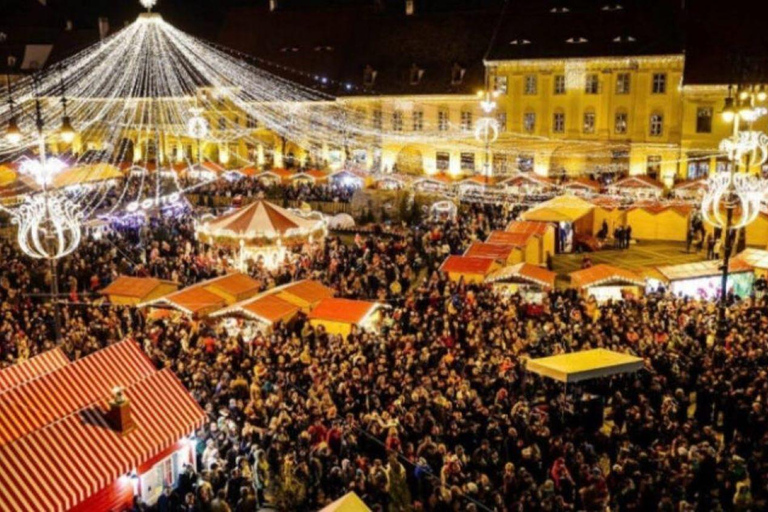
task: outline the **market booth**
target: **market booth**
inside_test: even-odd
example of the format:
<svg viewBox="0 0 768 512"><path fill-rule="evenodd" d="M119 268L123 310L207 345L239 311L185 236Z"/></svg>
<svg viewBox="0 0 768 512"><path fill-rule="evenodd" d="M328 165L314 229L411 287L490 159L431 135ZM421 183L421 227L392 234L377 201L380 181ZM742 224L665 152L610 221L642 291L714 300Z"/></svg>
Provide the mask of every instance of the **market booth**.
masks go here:
<svg viewBox="0 0 768 512"><path fill-rule="evenodd" d="M136 342L126 340L41 374L29 374L27 378L0 394L0 415L15 426L0 431L0 510L47 512L72 511L132 510L136 496L149 506L154 505L166 486L177 488L185 464L196 467L195 442L190 436L207 420L206 414L170 369L157 370ZM35 403L34 407L18 406Z"/></svg>
<svg viewBox="0 0 768 512"><path fill-rule="evenodd" d="M527 360L526 370L567 384L625 373L631 373L643 369L644 365L643 359L631 355L599 348Z"/></svg>
<svg viewBox="0 0 768 512"><path fill-rule="evenodd" d="M379 312L380 304L375 302L335 298L327 298L320 301L318 305L312 309L308 316L309 322L313 327L322 326L327 333L340 335L347 337L355 326L370 331L377 331L380 317Z"/></svg>
<svg viewBox="0 0 768 512"><path fill-rule="evenodd" d="M301 216L263 200L259 200L246 206L216 218L199 223L195 227L197 236L204 242L214 246L223 245L238 248L240 253L239 262L241 269L245 268L248 260L260 261L268 268L277 268L286 258L289 247L324 239L326 232L325 220Z"/></svg>
<svg viewBox="0 0 768 512"><path fill-rule="evenodd" d="M701 201L708 188L708 178L698 178L700 179L688 180L679 182L674 185L671 190L673 198L689 201Z"/></svg>
<svg viewBox="0 0 768 512"><path fill-rule="evenodd" d="M371 509L353 492L350 492L324 508L317 512L371 512Z"/></svg>
<svg viewBox="0 0 768 512"><path fill-rule="evenodd" d="M565 193L588 198L599 194L601 187L599 182L585 178L580 177L571 179L561 185L561 189L565 191Z"/></svg>
<svg viewBox="0 0 768 512"><path fill-rule="evenodd" d="M521 173L498 182L504 191L510 194L525 196L550 196L556 193L557 189L557 184L553 179L532 173Z"/></svg>
<svg viewBox="0 0 768 512"><path fill-rule="evenodd" d="M556 227L556 253L563 253L573 252L574 244L577 237L593 236L594 212L595 206L584 199L573 195L563 195L541 203L522 214L522 219L526 221L545 222L550 223Z"/></svg>
<svg viewBox="0 0 768 512"><path fill-rule="evenodd" d="M489 274L501 267L499 263L493 259L489 258L481 257L461 256L451 255L444 261L439 270L447 274L450 280L457 282L463 279L464 282L478 284L483 283Z"/></svg>
<svg viewBox="0 0 768 512"><path fill-rule="evenodd" d="M648 278L648 289L656 289L661 285L666 286L673 294L688 297L704 299L714 299L721 293L722 276L721 263L718 259L708 261L656 267L656 274ZM746 261L737 257L730 260L727 288L742 298L748 297L752 292L754 277L753 267Z"/></svg>
<svg viewBox="0 0 768 512"><path fill-rule="evenodd" d="M692 212L692 207L687 205L654 205L628 209L626 216L626 222L632 229L632 239L685 242L690 223L690 216Z"/></svg>
<svg viewBox="0 0 768 512"><path fill-rule="evenodd" d="M330 174L328 178L332 184L339 186L361 188L366 187L371 185L373 181L370 174L350 169L342 169Z"/></svg>
<svg viewBox="0 0 768 512"><path fill-rule="evenodd" d="M569 273L571 280L571 286L576 288L586 296L593 297L599 302L607 300L621 300L628 296L638 297L643 291L646 283L641 276L629 270L606 264L599 264L588 268Z"/></svg>
<svg viewBox="0 0 768 512"><path fill-rule="evenodd" d="M290 179L295 183L310 185L322 184L327 183L329 179L329 175L322 171L314 169L293 174Z"/></svg>
<svg viewBox="0 0 768 512"><path fill-rule="evenodd" d="M269 291L247 300L232 305L211 314L211 318L222 318L223 325L231 335L242 334L244 339L251 339L258 333L267 334L271 332L275 324L282 323L288 323L295 319L301 311L300 307L280 298L274 292Z"/></svg>
<svg viewBox="0 0 768 512"><path fill-rule="evenodd" d="M751 266L756 277L761 276L768 277L768 250L752 248L747 248L736 256L734 259L742 261Z"/></svg>
<svg viewBox="0 0 768 512"><path fill-rule="evenodd" d="M745 227L746 244L750 246L765 248L768 244L768 213L764 211L761 211L753 222L752 222Z"/></svg>
<svg viewBox="0 0 768 512"><path fill-rule="evenodd" d="M506 231L492 231L489 235L484 246L498 246L512 248L509 256L503 261L507 264L513 264L521 262L528 262L534 264L540 264L542 259L540 239L530 232L525 233L519 232L514 233ZM470 254L467 251L466 256L478 256L482 254Z"/></svg>
<svg viewBox="0 0 768 512"><path fill-rule="evenodd" d="M178 284L171 281L162 280L154 278L148 278L125 276L121 275L106 287L100 291L100 294L107 296L111 304L122 305L135 305L156 299L174 292L178 290Z"/></svg>
<svg viewBox="0 0 768 512"><path fill-rule="evenodd" d="M327 287L318 281L305 279L300 281L294 282L273 289L270 291L280 298L299 307L303 312L307 313L324 299L334 297L334 292L332 288Z"/></svg>
<svg viewBox="0 0 768 512"><path fill-rule="evenodd" d="M474 241L465 252L463 256L489 258L506 265L514 264L520 262L522 254L518 247L512 245L482 242Z"/></svg>
<svg viewBox="0 0 768 512"><path fill-rule="evenodd" d="M486 277L486 283L492 283L494 289L500 292L508 294L520 293L527 302L540 304L545 294L554 288L557 274L539 266L526 263L519 263L498 269Z"/></svg>
<svg viewBox="0 0 768 512"><path fill-rule="evenodd" d="M556 227L551 223L546 222L524 221L511 221L505 228L506 232L522 234L533 238L536 242L538 246L538 255L536 260L527 258L526 262L542 265L546 264L547 258L555 254L556 242Z"/></svg>
<svg viewBox="0 0 768 512"><path fill-rule="evenodd" d="M255 296L259 292L261 284L246 274L236 272L227 275L203 281L166 295L136 304L139 307L161 308L174 310L180 313L197 318L203 318L225 307Z"/></svg>
<svg viewBox="0 0 768 512"><path fill-rule="evenodd" d="M662 195L664 191L664 187L662 183L648 176L637 175L626 177L614 183L608 187L608 193L612 195L632 200L658 200Z"/></svg>

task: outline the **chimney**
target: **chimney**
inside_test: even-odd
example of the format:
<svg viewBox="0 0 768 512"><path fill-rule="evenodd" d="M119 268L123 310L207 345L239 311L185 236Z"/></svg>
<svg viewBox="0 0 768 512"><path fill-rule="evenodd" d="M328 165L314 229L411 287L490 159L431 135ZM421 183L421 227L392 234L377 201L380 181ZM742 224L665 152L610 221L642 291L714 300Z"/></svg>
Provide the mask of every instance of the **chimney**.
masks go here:
<svg viewBox="0 0 768 512"><path fill-rule="evenodd" d="M278 0L269 0L269 8L270 12L273 12L277 10L278 6Z"/></svg>
<svg viewBox="0 0 768 512"><path fill-rule="evenodd" d="M109 21L107 17L99 17L98 20L99 35L101 40L105 39L109 33L110 28Z"/></svg>
<svg viewBox="0 0 768 512"><path fill-rule="evenodd" d="M67 20L65 26L65 30L67 31L71 31L74 29L74 25L72 20Z"/></svg>
<svg viewBox="0 0 768 512"><path fill-rule="evenodd" d="M405 12L406 16L411 16L414 14L415 10L415 0L405 0Z"/></svg>
<svg viewBox="0 0 768 512"><path fill-rule="evenodd" d="M135 424L132 420L131 415L129 399L125 396L123 388L119 386L112 389L112 399L109 403L109 409L106 415L106 420L113 429L122 435L128 434L135 428Z"/></svg>

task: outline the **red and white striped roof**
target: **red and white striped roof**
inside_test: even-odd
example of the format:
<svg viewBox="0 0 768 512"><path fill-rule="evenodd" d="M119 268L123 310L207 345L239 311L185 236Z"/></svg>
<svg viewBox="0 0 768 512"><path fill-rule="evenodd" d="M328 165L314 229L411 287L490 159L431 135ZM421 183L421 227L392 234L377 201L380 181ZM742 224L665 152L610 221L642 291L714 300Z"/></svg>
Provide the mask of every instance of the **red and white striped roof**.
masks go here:
<svg viewBox="0 0 768 512"><path fill-rule="evenodd" d="M57 347L0 371L0 394L14 387L65 366L69 364L69 360L60 348Z"/></svg>
<svg viewBox="0 0 768 512"><path fill-rule="evenodd" d="M124 341L99 351L72 363L8 390L0 395L0 446L10 443L83 408L105 397L109 397L113 388L119 386L126 388L155 372L154 366L134 341Z"/></svg>
<svg viewBox="0 0 768 512"><path fill-rule="evenodd" d="M124 435L112 429L104 417L108 407L107 395L75 412L60 417L57 421L0 447L0 510L20 512L56 512L68 510L175 444L202 424L205 419L204 412L171 371L167 369L152 374L125 389L125 395L130 400L131 416L136 428ZM61 394L70 393L72 389L61 389Z"/></svg>

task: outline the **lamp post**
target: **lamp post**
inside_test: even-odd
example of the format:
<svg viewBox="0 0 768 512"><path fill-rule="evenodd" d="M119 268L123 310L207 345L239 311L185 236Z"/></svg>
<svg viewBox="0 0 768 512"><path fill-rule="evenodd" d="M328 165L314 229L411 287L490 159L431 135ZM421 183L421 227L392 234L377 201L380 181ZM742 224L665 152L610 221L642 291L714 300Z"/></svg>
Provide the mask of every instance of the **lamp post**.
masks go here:
<svg viewBox="0 0 768 512"><path fill-rule="evenodd" d="M732 135L720 142L720 150L726 153L731 163L725 171L721 171L710 177L707 190L702 203L702 214L706 221L722 230L723 236L722 244L723 250L722 276L717 318L717 341L724 344L728 329L726 314L727 308L727 287L730 259L737 230L750 224L759 214L766 187L763 180L750 174L751 165L762 165L768 156L768 138L764 133L752 130L752 123L768 112L761 104L766 100L765 86L749 85L738 85L735 94L731 85L722 114L724 120L728 123L732 123ZM747 129L742 131L742 122L746 123ZM744 173L738 172L743 162Z"/></svg>
<svg viewBox="0 0 768 512"><path fill-rule="evenodd" d="M49 188L53 181L54 176L65 168L65 164L55 158L49 159L46 153L43 117L39 91L39 77L32 76L35 99L34 112L34 122L37 133L38 159L27 159L22 161L19 172L31 176L41 188L41 194L37 196L29 196L15 214L13 222L19 225L17 237L21 250L31 257L38 259L47 259L51 276L51 298L54 314L54 335L57 343L61 343L61 317L58 301L59 291L57 269L57 260L73 252L79 244L80 238L79 214L74 204L67 199L51 195ZM64 143L72 143L76 134L66 113L66 101L64 93L64 82L61 80L63 113L62 124L59 134ZM9 122L6 132L6 140L12 144L17 144L23 139L16 120L13 116Z"/></svg>
<svg viewBox="0 0 768 512"><path fill-rule="evenodd" d="M491 150L491 146L498 138L499 126L498 121L491 115L497 106L495 99L497 95L496 91L491 91L487 83L484 91L478 91L478 96L480 99L480 107L484 114L483 116L479 118L475 127L475 137L477 141L484 143L484 157L483 172L486 186L489 184L492 173Z"/></svg>

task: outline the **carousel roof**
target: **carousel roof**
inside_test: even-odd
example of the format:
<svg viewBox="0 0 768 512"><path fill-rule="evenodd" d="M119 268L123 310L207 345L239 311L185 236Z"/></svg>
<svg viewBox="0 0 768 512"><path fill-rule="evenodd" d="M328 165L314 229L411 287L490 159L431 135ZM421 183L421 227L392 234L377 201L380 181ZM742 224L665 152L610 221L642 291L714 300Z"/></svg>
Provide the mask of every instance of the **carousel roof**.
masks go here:
<svg viewBox="0 0 768 512"><path fill-rule="evenodd" d="M316 219L306 219L290 212L267 201L260 200L235 211L202 224L202 230L211 233L228 234L241 237L246 236L270 236L283 235L292 230L308 230L315 229L320 221Z"/></svg>

